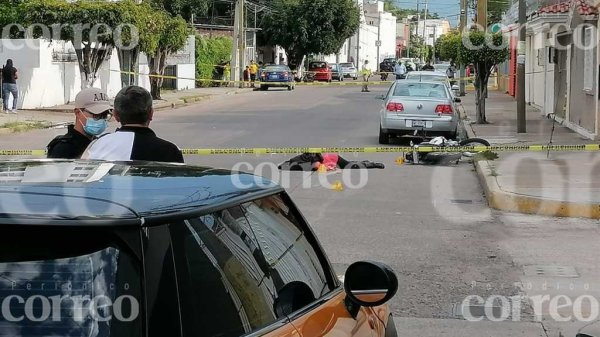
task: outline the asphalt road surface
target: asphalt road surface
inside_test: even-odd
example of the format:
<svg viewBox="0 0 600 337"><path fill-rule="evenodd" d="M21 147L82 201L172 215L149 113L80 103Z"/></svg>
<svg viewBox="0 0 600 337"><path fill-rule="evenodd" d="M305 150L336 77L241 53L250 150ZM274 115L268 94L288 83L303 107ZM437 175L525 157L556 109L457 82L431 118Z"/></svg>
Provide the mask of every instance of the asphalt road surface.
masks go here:
<svg viewBox="0 0 600 337"><path fill-rule="evenodd" d="M449 166L428 166L396 165L395 160L400 154L343 154L349 160L371 160L384 163L385 169L340 173L302 175L299 171L288 175L277 171L273 166L291 157L282 155L251 156L245 155L186 156L186 163L227 168L237 168L267 176L284 185L313 227L337 272L341 275L350 263L359 260L375 260L389 264L397 273L400 285L398 293L391 302L401 336L437 336L444 330L449 335L463 336L470 334L492 336L546 336L547 332L537 323L532 323L532 310L525 305L520 310L522 315L518 322L507 322L499 327L482 323L456 328L454 322L465 322L455 308L469 295L479 295L485 298L492 295L511 296L524 293L515 283L523 282L523 264L550 263L558 258L543 253L563 244L567 230L569 239L577 238L590 246L597 246L598 224L593 221L553 219L510 215L492 211L488 208L471 164L467 162ZM158 135L174 142L182 148L334 146L378 146L378 113L381 101L376 98L387 88L374 86L371 93L363 93L357 87L299 87L294 91L272 89L266 92L258 91L218 98L181 109L158 111L151 125ZM38 130L27 134L2 136L3 145L7 148L42 148L59 130ZM562 256L563 261L598 261L592 258L580 259L575 245ZM344 187L342 191L331 188L338 180Z"/></svg>
<svg viewBox="0 0 600 337"><path fill-rule="evenodd" d="M471 294L513 295L518 291L511 285L518 280L518 270L512 266L511 259L499 249L497 242L502 235L484 201L480 187L470 165L466 163L451 167L398 166L394 163L399 154L344 154L349 159L366 159L385 163L384 170L368 170L364 188L354 188L362 183L358 171L348 173L346 178L340 173L326 175L327 182L321 183L319 175L313 175L303 184L302 173L292 173L290 179L264 164L262 171L253 171L283 183L316 231L336 270L341 274L350 263L357 260L370 259L388 263L397 272L400 283L398 294L391 303L393 311L399 316L426 318L454 318L453 305ZM378 115L381 101L376 98L384 92L384 87L373 87L371 93L360 93L360 87L299 87L295 91L279 90L259 91L218 100L202 105L161 113L152 124L159 134L186 148L334 146L378 146ZM243 161L245 171L265 162L277 164L290 156L190 156L185 159L190 163L231 168ZM337 182L350 181L342 192L326 186ZM474 282L489 282L492 288L473 286Z"/></svg>

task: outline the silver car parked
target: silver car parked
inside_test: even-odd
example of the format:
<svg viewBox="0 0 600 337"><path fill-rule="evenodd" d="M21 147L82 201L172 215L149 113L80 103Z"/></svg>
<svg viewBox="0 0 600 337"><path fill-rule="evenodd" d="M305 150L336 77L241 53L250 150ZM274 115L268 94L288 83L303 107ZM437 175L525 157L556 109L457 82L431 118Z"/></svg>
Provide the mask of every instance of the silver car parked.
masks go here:
<svg viewBox="0 0 600 337"><path fill-rule="evenodd" d="M339 65L341 69L342 75L345 77L349 77L355 80L358 78L358 71L354 64L350 62L345 62L347 63L340 63Z"/></svg>
<svg viewBox="0 0 600 337"><path fill-rule="evenodd" d="M414 72L410 72L406 75L406 79L421 81L441 81L447 84L448 87L453 96L458 96L458 92L459 88L456 84L452 85L450 80L445 72L433 71L416 71Z"/></svg>
<svg viewBox="0 0 600 337"><path fill-rule="evenodd" d="M459 116L453 103L460 100L453 96L446 84L438 81L426 81L398 80L393 83L387 93L383 98L383 103L380 112L379 144L388 144L392 135L404 135L411 134L417 131L430 135L442 135L447 138L452 139L456 138L459 122Z"/></svg>

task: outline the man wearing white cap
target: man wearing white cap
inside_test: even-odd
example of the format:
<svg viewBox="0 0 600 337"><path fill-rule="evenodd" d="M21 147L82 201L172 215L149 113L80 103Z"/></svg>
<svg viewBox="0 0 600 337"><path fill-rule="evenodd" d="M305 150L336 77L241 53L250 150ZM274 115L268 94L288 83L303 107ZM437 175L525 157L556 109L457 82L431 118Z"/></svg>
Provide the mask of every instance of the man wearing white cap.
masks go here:
<svg viewBox="0 0 600 337"><path fill-rule="evenodd" d="M74 111L76 119L74 124L68 126L68 132L64 135L58 136L51 141L47 146L48 154L48 158L58 158L73 159L80 158L83 153L93 139L100 135L105 131L112 116L112 112L113 108L109 101L108 96L105 91L97 88L86 88L77 94L75 101L75 106Z"/></svg>

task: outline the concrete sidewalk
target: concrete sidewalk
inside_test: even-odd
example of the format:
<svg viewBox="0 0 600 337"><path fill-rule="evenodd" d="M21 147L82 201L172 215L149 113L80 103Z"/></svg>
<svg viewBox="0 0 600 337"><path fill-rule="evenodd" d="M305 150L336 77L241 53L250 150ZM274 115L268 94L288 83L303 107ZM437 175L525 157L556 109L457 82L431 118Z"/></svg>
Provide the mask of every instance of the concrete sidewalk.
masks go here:
<svg viewBox="0 0 600 337"><path fill-rule="evenodd" d="M198 88L180 91L162 91L162 100L155 100L153 105L156 111L163 110L172 109L222 96L238 94L252 91L254 89L248 88L208 87L210 88ZM70 104L39 109L19 110L18 115L0 113L0 126L12 122L42 122L53 126L60 127L73 122L73 112L74 106ZM5 133L9 133L12 131L0 128L0 134Z"/></svg>
<svg viewBox="0 0 600 337"><path fill-rule="evenodd" d="M533 152L519 153L499 152L499 158L493 161L479 161L475 163L476 169L490 206L500 210L523 213L567 217L600 218L600 181L597 177L600 173L600 154L596 152L553 152L549 153ZM466 116L465 124L469 137L478 137L486 139L493 145L547 145L550 141L553 123L555 128L552 138L552 145L588 144L593 142L541 115L537 109L528 106L527 115L527 134L516 134L516 100L508 95L495 91L490 91L486 104L487 108L486 115L490 125L471 124L476 120L474 94L470 93L463 100Z"/></svg>

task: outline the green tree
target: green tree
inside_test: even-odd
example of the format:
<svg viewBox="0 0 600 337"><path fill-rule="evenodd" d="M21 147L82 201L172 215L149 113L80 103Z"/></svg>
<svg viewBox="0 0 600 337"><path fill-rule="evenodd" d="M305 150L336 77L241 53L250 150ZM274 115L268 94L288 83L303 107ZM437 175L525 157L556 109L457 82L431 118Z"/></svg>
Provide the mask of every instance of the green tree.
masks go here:
<svg viewBox="0 0 600 337"><path fill-rule="evenodd" d="M411 34L408 48L409 50L409 54L411 58L421 58L421 56L424 56L425 50L426 48L422 36Z"/></svg>
<svg viewBox="0 0 600 337"><path fill-rule="evenodd" d="M228 37L219 37L211 38L199 36L196 36L196 41L195 45L196 51L195 55L196 59L196 77L202 79L211 78L214 65L218 64L224 60L229 60L231 57L232 43L232 39ZM199 82L198 85L203 86L208 86L211 82Z"/></svg>
<svg viewBox="0 0 600 337"><path fill-rule="evenodd" d="M158 24L156 26L160 32L156 48L149 46L143 50L148 57L150 76L151 92L153 99L161 99L161 88L163 83L163 79L167 58L171 55L182 49L186 44L188 37L191 33L191 29L185 20L179 16L173 17L165 12L157 12L152 19Z"/></svg>
<svg viewBox="0 0 600 337"><path fill-rule="evenodd" d="M273 3L274 9L266 16L262 27L265 40L269 43L282 46L286 51L290 66L294 69L300 64L304 56L308 54L330 54L337 53L345 41L355 33L359 26L360 12L354 1L350 0L278 0Z"/></svg>
<svg viewBox="0 0 600 337"><path fill-rule="evenodd" d="M384 10L390 12L400 20L409 16L415 16L414 21L416 21L416 17L418 13L420 14L420 17L423 18L425 17L425 10L423 9L420 10L420 13L416 9L408 8L399 8L393 0L386 0L384 3ZM427 19L439 19L438 13L434 13L427 11Z"/></svg>
<svg viewBox="0 0 600 337"><path fill-rule="evenodd" d="M16 26L9 27L9 25L16 24L21 24L25 21L23 12L20 10L23 0L0 0L0 26L2 29L7 28L6 32L2 31L3 37L8 36L11 38L23 38L24 36L23 32L18 30Z"/></svg>
<svg viewBox="0 0 600 337"><path fill-rule="evenodd" d="M81 77L81 88L91 87L96 80L98 70L115 45L114 36L114 29L124 23L121 7L122 3L112 2L97 2L79 1L70 3L63 0L32 0L21 4L18 10L24 13L23 19L26 26L33 23L52 27L52 38L68 41L72 43L77 55ZM48 34L38 27L33 33L34 37L42 37Z"/></svg>
<svg viewBox="0 0 600 337"><path fill-rule="evenodd" d="M145 0L152 4L153 7L159 8L167 12L173 16L180 15L186 22L191 22L193 16L198 17L206 13L209 7L211 0Z"/></svg>
<svg viewBox="0 0 600 337"><path fill-rule="evenodd" d="M139 67L139 56L141 52L148 54L153 54L158 47L161 31L164 28L160 19L156 19L161 13L157 11L146 3L136 3L129 1L121 2L121 10L124 21L136 28L134 29L123 29L119 37L122 43L115 46L118 54L121 72L121 81L122 86L137 84L136 80Z"/></svg>
<svg viewBox="0 0 600 337"><path fill-rule="evenodd" d="M459 52L461 44L461 36L458 32L454 31L447 34L442 35L436 42L436 52L442 60L454 62L458 65L462 64L459 58Z"/></svg>
<svg viewBox="0 0 600 337"><path fill-rule="evenodd" d="M509 54L508 45L504 36L500 33L494 34L477 31L473 31L463 33L460 40L456 39L452 39L453 43L458 43L458 53L457 57L460 63L465 64L473 64L475 68L476 110L478 124L487 124L485 105L485 99L487 95L488 80L494 66L503 62L508 58Z"/></svg>

